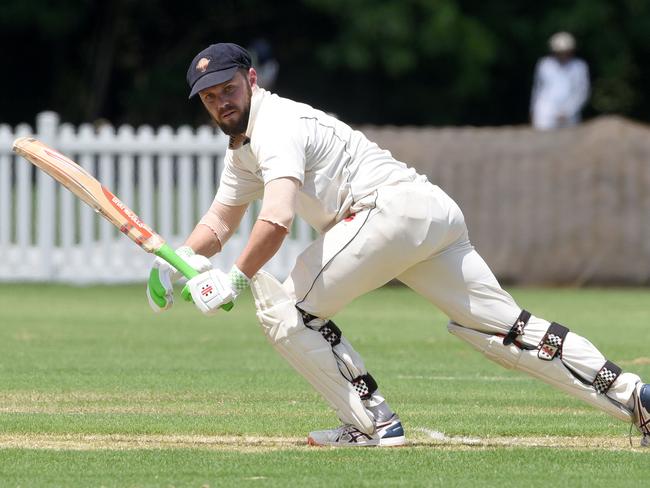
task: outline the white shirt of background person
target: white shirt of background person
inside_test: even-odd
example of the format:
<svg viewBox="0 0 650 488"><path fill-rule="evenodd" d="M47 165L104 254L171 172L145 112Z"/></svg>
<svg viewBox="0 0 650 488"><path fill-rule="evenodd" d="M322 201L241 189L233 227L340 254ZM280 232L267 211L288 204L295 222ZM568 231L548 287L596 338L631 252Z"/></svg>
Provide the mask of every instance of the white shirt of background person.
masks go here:
<svg viewBox="0 0 650 488"><path fill-rule="evenodd" d="M576 44L573 36L566 32L560 32L553 35L548 42L552 54L539 60L536 66L531 99L531 113L532 125L537 129L545 130L570 126L580 123L580 113L589 96L590 88L588 65L583 60L574 56Z"/></svg>

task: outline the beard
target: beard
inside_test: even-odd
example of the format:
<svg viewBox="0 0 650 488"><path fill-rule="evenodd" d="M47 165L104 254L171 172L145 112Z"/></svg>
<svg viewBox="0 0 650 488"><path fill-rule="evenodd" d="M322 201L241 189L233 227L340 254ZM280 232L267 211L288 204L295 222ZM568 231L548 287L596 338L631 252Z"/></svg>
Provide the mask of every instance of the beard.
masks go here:
<svg viewBox="0 0 650 488"><path fill-rule="evenodd" d="M247 85L247 99L243 107L239 112L239 116L237 119L235 115L231 115L228 121L220 121L215 118L215 121L221 130L228 136L234 136L245 133L249 122L252 94L252 89L249 83Z"/></svg>

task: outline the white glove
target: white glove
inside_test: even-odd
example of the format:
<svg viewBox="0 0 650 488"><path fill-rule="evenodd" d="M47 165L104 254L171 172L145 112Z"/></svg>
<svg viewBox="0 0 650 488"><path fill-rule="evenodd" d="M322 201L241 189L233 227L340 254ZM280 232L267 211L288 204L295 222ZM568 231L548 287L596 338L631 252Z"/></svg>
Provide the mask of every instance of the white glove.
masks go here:
<svg viewBox="0 0 650 488"><path fill-rule="evenodd" d="M250 283L250 279L245 275L234 265L229 274L227 274L217 269L213 269L203 273L189 280L186 285L183 295L188 295L185 290L189 290L189 294L197 307L204 315L214 315L222 308L229 311L232 307L234 301L237 297Z"/></svg>
<svg viewBox="0 0 650 488"><path fill-rule="evenodd" d="M167 310L173 306L173 283L182 277L182 274L174 267L158 256L154 261L149 276L146 292L149 304L153 311L157 313ZM212 268L212 264L208 258L204 256L195 254L193 250L188 246L184 246L176 249L176 254L185 260L191 267L200 272L204 272Z"/></svg>

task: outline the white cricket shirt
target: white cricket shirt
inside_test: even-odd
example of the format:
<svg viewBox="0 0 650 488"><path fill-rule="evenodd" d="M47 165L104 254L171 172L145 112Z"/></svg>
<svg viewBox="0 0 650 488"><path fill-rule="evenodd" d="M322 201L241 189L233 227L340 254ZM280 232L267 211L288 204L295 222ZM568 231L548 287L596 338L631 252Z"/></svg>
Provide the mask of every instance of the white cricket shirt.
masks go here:
<svg viewBox="0 0 650 488"><path fill-rule="evenodd" d="M381 149L362 134L335 118L308 105L283 98L258 87L253 89L250 116L246 133L251 142L235 150L227 149L225 163L216 197L217 201L227 205L243 205L263 196L264 185L275 178L290 177L301 182L295 212L321 233L348 215L351 207L364 197L374 192L378 187L404 181L414 181L418 176L415 170L394 159L389 151Z"/></svg>
<svg viewBox="0 0 650 488"><path fill-rule="evenodd" d="M535 76L531 101L531 109L533 117L533 125L541 129L553 128L557 126L557 116L564 116L571 124L579 121L580 111L588 98L590 88L588 66L583 60L576 58L571 59L564 63L560 63L554 56L546 56L539 61L535 70Z"/></svg>

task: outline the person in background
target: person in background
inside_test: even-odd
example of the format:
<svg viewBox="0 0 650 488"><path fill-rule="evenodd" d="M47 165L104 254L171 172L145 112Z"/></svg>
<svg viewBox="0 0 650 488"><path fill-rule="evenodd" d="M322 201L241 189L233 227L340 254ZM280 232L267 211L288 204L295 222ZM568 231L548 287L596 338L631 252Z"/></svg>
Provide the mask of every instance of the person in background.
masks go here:
<svg viewBox="0 0 650 488"><path fill-rule="evenodd" d="M551 54L540 59L536 65L530 107L532 124L536 129L545 130L572 126L580 123L580 113L589 96L590 86L588 66L585 61L575 56L576 43L574 38L569 32L558 32L549 39L549 45Z"/></svg>

